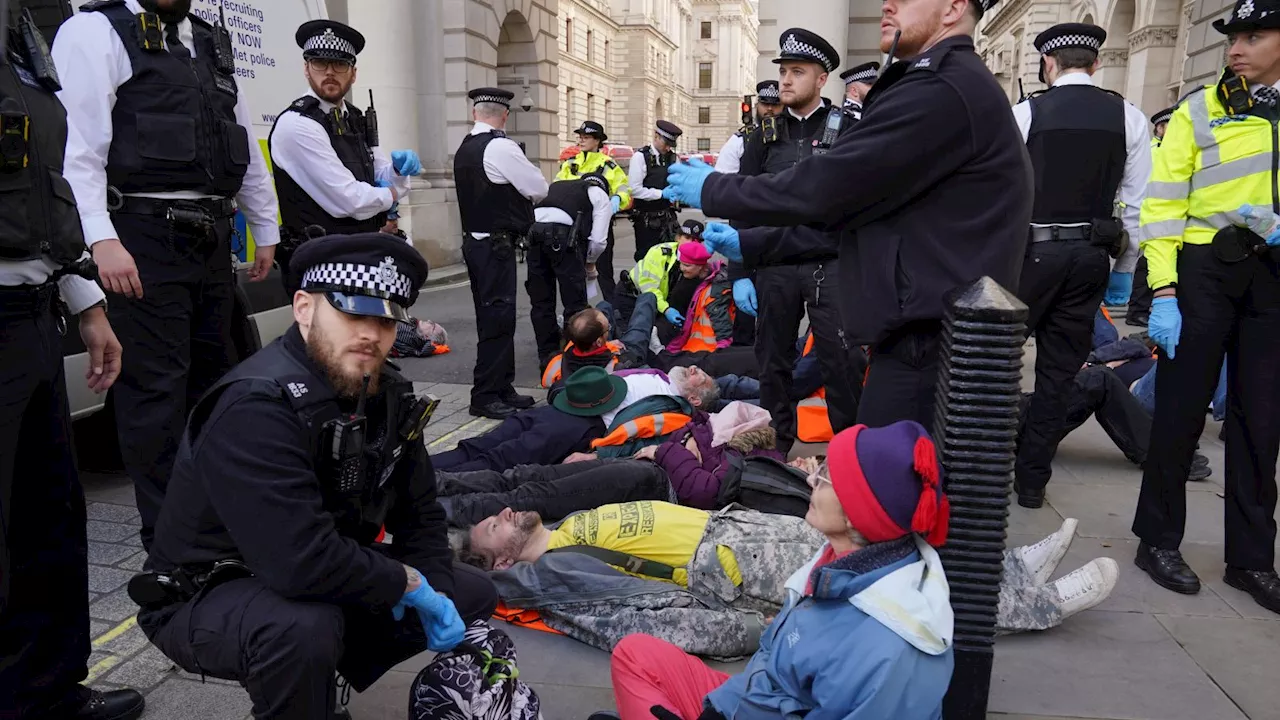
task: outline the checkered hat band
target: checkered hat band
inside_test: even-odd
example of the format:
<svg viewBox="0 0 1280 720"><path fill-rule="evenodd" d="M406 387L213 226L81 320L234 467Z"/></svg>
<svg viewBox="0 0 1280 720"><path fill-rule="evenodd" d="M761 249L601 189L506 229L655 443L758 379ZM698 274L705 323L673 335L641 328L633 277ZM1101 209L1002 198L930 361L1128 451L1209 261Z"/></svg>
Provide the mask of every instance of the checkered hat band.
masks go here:
<svg viewBox="0 0 1280 720"><path fill-rule="evenodd" d="M1054 38L1045 42L1039 50L1042 54L1047 54L1061 48L1070 47L1077 47L1091 50L1096 52L1100 50L1102 43L1096 37L1079 34L1069 34Z"/></svg>
<svg viewBox="0 0 1280 720"><path fill-rule="evenodd" d="M411 280L399 272L384 272L381 267L354 263L324 263L315 266L304 273L300 289L306 290L315 287L334 289L344 288L359 294L379 293L381 297L407 301L411 293Z"/></svg>
<svg viewBox="0 0 1280 720"><path fill-rule="evenodd" d="M350 42L336 35L330 30L326 30L326 32L308 39L304 46L304 51L316 57L328 57L336 59L348 59L356 56L355 48Z"/></svg>
<svg viewBox="0 0 1280 720"><path fill-rule="evenodd" d="M656 128L655 131L657 134L669 140L675 141L676 137L660 128Z"/></svg>
<svg viewBox="0 0 1280 720"><path fill-rule="evenodd" d="M1171 119L1173 112L1166 112L1155 115L1152 120L1153 124L1158 124L1163 122L1167 122Z"/></svg>
<svg viewBox="0 0 1280 720"><path fill-rule="evenodd" d="M834 70L836 66L818 48L799 40L793 35L788 35L782 46L781 51L783 55L806 57L822 65L827 72Z"/></svg>
<svg viewBox="0 0 1280 720"><path fill-rule="evenodd" d="M777 88L767 87L759 90L758 95L760 98L775 99L780 99L780 93Z"/></svg>
<svg viewBox="0 0 1280 720"><path fill-rule="evenodd" d="M871 69L867 69L854 74L848 77L845 81L846 85L856 82L861 82L866 83L873 82L876 78L876 71Z"/></svg>
<svg viewBox="0 0 1280 720"><path fill-rule="evenodd" d="M474 97L473 100L474 103L494 103L509 106L510 100L504 97L493 95L488 95L482 94Z"/></svg>

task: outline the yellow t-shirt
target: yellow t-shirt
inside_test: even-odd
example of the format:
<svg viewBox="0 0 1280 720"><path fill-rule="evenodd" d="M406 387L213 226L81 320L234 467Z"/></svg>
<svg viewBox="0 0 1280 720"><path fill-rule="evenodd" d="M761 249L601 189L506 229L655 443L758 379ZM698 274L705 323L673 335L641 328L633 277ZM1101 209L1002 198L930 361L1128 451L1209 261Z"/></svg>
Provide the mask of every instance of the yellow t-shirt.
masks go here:
<svg viewBox="0 0 1280 720"><path fill-rule="evenodd" d="M629 554L647 560L676 568L671 581L687 587L687 565L692 559L705 531L709 516L706 511L659 501L641 501L606 505L571 517L552 533L548 546L549 550L572 546L590 546ZM726 546L718 546L717 553L726 575L738 586L742 583L741 573L731 549Z"/></svg>

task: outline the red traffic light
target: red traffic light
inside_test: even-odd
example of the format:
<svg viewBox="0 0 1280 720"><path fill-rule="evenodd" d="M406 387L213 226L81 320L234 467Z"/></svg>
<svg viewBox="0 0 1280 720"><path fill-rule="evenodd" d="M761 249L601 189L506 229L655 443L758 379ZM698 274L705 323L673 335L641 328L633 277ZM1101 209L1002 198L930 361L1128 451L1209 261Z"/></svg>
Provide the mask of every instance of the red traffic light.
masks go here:
<svg viewBox="0 0 1280 720"><path fill-rule="evenodd" d="M749 113L751 110L751 104L746 102L742 102L740 108L741 108L741 112L745 113Z"/></svg>

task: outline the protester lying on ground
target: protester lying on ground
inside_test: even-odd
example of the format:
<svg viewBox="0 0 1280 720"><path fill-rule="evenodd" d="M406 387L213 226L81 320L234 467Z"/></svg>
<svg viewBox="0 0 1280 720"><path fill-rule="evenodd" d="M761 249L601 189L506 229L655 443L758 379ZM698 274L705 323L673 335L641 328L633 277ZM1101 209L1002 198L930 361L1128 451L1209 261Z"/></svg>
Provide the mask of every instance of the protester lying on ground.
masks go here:
<svg viewBox="0 0 1280 720"><path fill-rule="evenodd" d="M396 338L390 354L391 357L426 357L443 354L450 352L447 333L441 325L429 320L411 319L411 323L402 323L397 326Z"/></svg>

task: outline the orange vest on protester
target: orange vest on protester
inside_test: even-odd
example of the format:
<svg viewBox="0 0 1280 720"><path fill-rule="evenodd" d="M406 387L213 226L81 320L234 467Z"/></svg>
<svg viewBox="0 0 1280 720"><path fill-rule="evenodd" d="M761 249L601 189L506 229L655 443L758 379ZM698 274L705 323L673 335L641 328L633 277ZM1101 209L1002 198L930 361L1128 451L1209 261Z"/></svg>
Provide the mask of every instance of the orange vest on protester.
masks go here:
<svg viewBox="0 0 1280 720"><path fill-rule="evenodd" d="M816 443L829 442L834 435L828 413L828 408L825 398L825 388L820 387L817 391L807 398L799 402L797 408L797 440L808 443ZM812 352L814 345L814 336L810 333L801 356L807 356Z"/></svg>
<svg viewBox="0 0 1280 720"><path fill-rule="evenodd" d="M708 283L699 290L694 311L687 322L691 322L692 326L683 344L673 351L668 345L668 350L674 352L715 352L719 347L718 340L707 309L712 301L712 284ZM731 306L730 311L731 320L736 317L736 308Z"/></svg>
<svg viewBox="0 0 1280 720"><path fill-rule="evenodd" d="M592 441L591 446L594 450L603 447L620 446L637 439L653 438L670 434L686 426L691 420L690 416L679 413L668 412L643 416L623 423L603 437Z"/></svg>
<svg viewBox="0 0 1280 720"><path fill-rule="evenodd" d="M545 369L542 378L542 388L549 388L562 379L563 358L565 353L570 352L572 347L570 342L561 354L554 356ZM624 348L622 341L609 341L605 344L610 350L613 356L607 368L611 374Z"/></svg>

